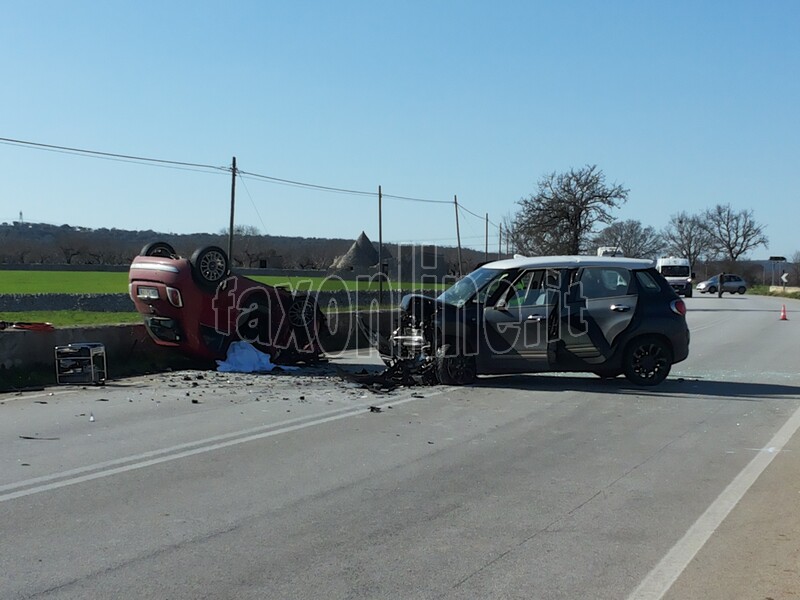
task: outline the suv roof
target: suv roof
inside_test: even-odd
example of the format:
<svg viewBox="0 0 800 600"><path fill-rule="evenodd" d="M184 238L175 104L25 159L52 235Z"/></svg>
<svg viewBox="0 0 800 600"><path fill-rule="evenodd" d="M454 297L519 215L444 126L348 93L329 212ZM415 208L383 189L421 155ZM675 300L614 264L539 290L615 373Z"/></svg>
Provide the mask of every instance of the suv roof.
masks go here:
<svg viewBox="0 0 800 600"><path fill-rule="evenodd" d="M565 267L600 266L614 266L633 270L651 268L654 264L652 260L622 257L598 256L551 256L527 257L516 255L513 259L506 259L488 263L482 266L488 269L499 269L549 267L554 268Z"/></svg>

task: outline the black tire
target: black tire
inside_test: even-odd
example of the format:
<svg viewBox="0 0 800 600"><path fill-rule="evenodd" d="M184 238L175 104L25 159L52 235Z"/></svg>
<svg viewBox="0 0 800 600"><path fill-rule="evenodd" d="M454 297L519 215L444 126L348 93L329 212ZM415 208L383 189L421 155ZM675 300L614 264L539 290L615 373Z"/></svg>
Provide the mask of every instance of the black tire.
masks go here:
<svg viewBox="0 0 800 600"><path fill-rule="evenodd" d="M203 284L214 288L229 275L230 269L229 260L224 250L216 246L208 246L199 249L194 252L190 260L195 277Z"/></svg>
<svg viewBox="0 0 800 600"><path fill-rule="evenodd" d="M693 292L691 289L687 291L684 296L686 298L690 298L693 296Z"/></svg>
<svg viewBox="0 0 800 600"><path fill-rule="evenodd" d="M714 286L712 286L708 288L708 293L713 294L714 294L717 292L717 288Z"/></svg>
<svg viewBox="0 0 800 600"><path fill-rule="evenodd" d="M744 286L740 286L737 290L737 291L740 295L744 295L746 291L746 289Z"/></svg>
<svg viewBox="0 0 800 600"><path fill-rule="evenodd" d="M454 354L450 354L450 345L443 345L437 353L435 366L437 380L442 384L447 385L468 385L474 382L477 377L476 365L474 356L467 356L462 353Z"/></svg>
<svg viewBox="0 0 800 600"><path fill-rule="evenodd" d="M632 383L643 386L654 386L664 381L669 374L673 360L673 353L668 344L660 338L652 336L642 336L631 341L626 348L623 360L623 372L626 378Z"/></svg>
<svg viewBox="0 0 800 600"><path fill-rule="evenodd" d="M177 256L173 247L165 242L159 241L157 242L149 243L143 247L139 254L141 256L149 256L169 258L173 258Z"/></svg>

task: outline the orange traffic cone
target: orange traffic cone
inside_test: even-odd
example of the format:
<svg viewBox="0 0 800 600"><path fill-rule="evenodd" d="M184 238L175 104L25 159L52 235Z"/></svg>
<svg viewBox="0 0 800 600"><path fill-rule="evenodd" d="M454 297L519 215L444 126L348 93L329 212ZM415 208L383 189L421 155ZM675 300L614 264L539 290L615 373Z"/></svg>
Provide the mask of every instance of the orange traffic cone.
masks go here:
<svg viewBox="0 0 800 600"><path fill-rule="evenodd" d="M784 303L781 309L780 316L779 320L785 321L788 320L786 311L786 307Z"/></svg>

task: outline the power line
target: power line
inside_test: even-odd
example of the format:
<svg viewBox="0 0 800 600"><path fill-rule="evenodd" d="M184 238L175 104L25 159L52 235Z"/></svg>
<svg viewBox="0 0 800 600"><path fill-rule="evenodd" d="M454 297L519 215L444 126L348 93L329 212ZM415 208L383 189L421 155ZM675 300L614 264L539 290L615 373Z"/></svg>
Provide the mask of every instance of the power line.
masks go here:
<svg viewBox="0 0 800 600"><path fill-rule="evenodd" d="M239 178L249 198L255 212L263 228L265 235L267 232L266 226L262 218L255 202L243 178L240 176Z"/></svg>
<svg viewBox="0 0 800 600"><path fill-rule="evenodd" d="M182 161L169 160L107 152L33 142L22 140L0 137L0 143L31 148L48 151L65 153L96 158L149 164L159 166L197 170L231 172L231 166L219 166ZM237 173L242 181L247 177L281 185L310 189L326 192L378 198L377 192L334 187L287 179L245 171L237 169ZM452 201L421 198L389 194L382 194L383 198L420 203L452 205ZM458 203L458 208L479 219L484 218Z"/></svg>
<svg viewBox="0 0 800 600"><path fill-rule="evenodd" d="M339 193L352 195L369 196L377 196L377 192L371 192L347 189L320 185L284 179L245 171L237 170L240 175L256 179L264 180L273 183L290 186L329 192Z"/></svg>
<svg viewBox="0 0 800 600"><path fill-rule="evenodd" d="M10 145L22 146L57 152L61 152L94 157L99 158L122 160L130 162L140 162L149 163L179 167L189 167L197 169L205 169L219 171L230 171L230 167L223 167L203 164L128 155L62 146L38 143L20 140L5 138L0 138L0 143L4 143Z"/></svg>

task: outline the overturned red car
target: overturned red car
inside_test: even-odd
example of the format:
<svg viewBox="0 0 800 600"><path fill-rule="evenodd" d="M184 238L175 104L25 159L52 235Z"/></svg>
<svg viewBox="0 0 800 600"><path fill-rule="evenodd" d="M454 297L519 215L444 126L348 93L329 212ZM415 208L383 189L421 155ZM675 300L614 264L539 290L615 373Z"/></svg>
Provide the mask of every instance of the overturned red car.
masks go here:
<svg viewBox="0 0 800 600"><path fill-rule="evenodd" d="M188 355L201 360L224 359L231 342L244 341L267 353L275 364L314 363L323 359L321 337L327 334L327 323L313 295L293 293L284 288L267 285L232 272L227 254L220 247L208 246L196 250L190 258L180 257L167 242L155 242L145 246L132 262L129 272L129 294L139 312L152 339L159 345L178 348Z"/></svg>

